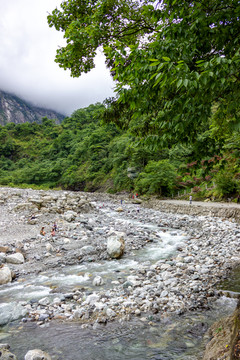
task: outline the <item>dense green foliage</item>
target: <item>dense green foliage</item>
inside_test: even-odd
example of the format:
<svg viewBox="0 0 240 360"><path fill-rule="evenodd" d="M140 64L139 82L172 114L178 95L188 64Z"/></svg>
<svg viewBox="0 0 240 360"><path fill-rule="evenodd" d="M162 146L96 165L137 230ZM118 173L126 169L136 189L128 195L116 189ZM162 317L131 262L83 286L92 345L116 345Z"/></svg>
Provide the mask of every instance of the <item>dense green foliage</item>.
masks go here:
<svg viewBox="0 0 240 360"><path fill-rule="evenodd" d="M51 120L43 117L42 124L30 123L17 124L12 123L0 128L0 185L53 188L57 187L74 190L93 191L99 190L113 192L121 191L136 192L140 194L154 194L162 196L188 196L191 191L194 198L217 197L236 197L239 191L240 167L240 135L237 131L225 138L219 140L213 137L214 131L207 130L199 133L194 144L177 144L171 147L161 147L155 149L138 142L134 136L127 131L117 128L114 123L105 124L102 120L105 109L104 105L99 103L74 112L71 117L65 118L61 125L57 125Z"/></svg>
<svg viewBox="0 0 240 360"><path fill-rule="evenodd" d="M116 98L76 111L60 125L55 125L51 120L44 118L41 125L35 123L18 125L10 124L0 128L0 184L47 186L78 190L94 191L99 189L113 192L125 190L142 194L157 194L161 196L188 196L190 192L195 199L236 197L240 190L240 123L239 119L240 105L240 33L239 28L240 2L236 0L217 0L187 1L165 0L158 2L151 0L136 1L132 0L69 0L61 2L61 10L55 9L48 17L49 25L63 32L67 45L57 51L56 61L65 69L71 69L71 76L78 76L94 67L94 58L99 47L105 53L107 65L116 81Z"/></svg>
<svg viewBox="0 0 240 360"><path fill-rule="evenodd" d="M144 0L140 2L133 0L95 0L89 1L69 0L63 2L60 10L55 9L48 17L49 25L63 32L68 44L57 51L56 61L65 69L70 68L72 76L78 76L94 67L94 58L97 49L102 47L109 67L116 81L117 99L112 101L113 109L109 109L105 117L121 125L153 146L171 146L180 141L193 142L201 131L208 127L210 116L217 127L216 133L223 128L227 131L239 126L240 82L240 33L239 28L240 2L236 0L198 0L187 1L165 0L157 2L153 0Z"/></svg>

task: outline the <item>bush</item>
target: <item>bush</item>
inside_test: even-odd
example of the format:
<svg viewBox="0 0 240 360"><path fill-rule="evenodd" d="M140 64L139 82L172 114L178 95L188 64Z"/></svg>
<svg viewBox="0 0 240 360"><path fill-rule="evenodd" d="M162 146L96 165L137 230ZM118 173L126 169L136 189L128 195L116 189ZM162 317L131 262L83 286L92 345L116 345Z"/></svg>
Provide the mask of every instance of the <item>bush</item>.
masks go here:
<svg viewBox="0 0 240 360"><path fill-rule="evenodd" d="M233 194L237 189L237 183L235 179L234 180L234 176L233 172L228 169L224 169L224 170L219 171L215 178L216 188L217 192L220 197Z"/></svg>
<svg viewBox="0 0 240 360"><path fill-rule="evenodd" d="M175 169L171 163L167 160L161 160L159 161L150 161L145 168L145 172L140 173L135 183L136 191L140 193L156 194L163 195L169 195L173 190L176 180L177 175Z"/></svg>

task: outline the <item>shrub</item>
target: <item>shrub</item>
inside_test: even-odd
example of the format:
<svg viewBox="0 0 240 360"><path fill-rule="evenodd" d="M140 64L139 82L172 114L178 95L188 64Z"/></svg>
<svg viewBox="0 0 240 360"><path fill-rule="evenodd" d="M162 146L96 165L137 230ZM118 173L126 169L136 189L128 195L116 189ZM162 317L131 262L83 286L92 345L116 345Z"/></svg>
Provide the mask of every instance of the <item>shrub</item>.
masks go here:
<svg viewBox="0 0 240 360"><path fill-rule="evenodd" d="M165 195L169 195L173 190L176 180L177 175L175 169L171 163L167 160L161 160L159 161L150 161L146 167L144 172L140 173L135 183L136 191L140 193L156 194Z"/></svg>
<svg viewBox="0 0 240 360"><path fill-rule="evenodd" d="M200 191L202 189L198 186L194 186L192 189L192 191L196 193Z"/></svg>
<svg viewBox="0 0 240 360"><path fill-rule="evenodd" d="M226 169L219 171L215 178L216 188L216 189L220 197L227 195L233 194L237 189L237 183L235 179L234 178L234 174L229 169Z"/></svg>

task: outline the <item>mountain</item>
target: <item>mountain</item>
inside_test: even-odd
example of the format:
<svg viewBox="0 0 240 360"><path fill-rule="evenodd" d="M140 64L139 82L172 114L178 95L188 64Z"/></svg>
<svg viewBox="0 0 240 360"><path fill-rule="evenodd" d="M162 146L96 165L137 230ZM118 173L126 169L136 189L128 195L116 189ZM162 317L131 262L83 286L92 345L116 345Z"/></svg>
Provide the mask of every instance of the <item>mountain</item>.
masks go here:
<svg viewBox="0 0 240 360"><path fill-rule="evenodd" d="M12 94L0 90L0 125L5 125L11 122L15 123L34 122L40 123L43 117L47 117L49 119L56 119L56 123L61 123L65 116L52 110L47 109L34 106L27 102Z"/></svg>

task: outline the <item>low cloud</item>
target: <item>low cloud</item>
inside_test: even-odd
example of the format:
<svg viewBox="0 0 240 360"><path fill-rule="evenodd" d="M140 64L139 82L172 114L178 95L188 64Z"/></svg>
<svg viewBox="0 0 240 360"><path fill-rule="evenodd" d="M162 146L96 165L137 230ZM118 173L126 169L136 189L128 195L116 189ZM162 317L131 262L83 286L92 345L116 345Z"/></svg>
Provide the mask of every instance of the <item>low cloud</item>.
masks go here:
<svg viewBox="0 0 240 360"><path fill-rule="evenodd" d="M64 44L63 33L59 32L52 28L49 28L47 22L47 13L52 11L55 7L59 7L62 0L40 0L36 1L30 0L13 0L0 2L0 11L1 15L0 26L0 89L6 91L10 92L38 106L46 107L57 111L66 115L70 115L74 110L102 101L106 98L113 95L113 90L114 84L109 72L106 68L103 55L99 52L95 60L96 68L87 74L83 74L80 78L70 78L70 71L65 71L58 66L54 61L56 50L58 47Z"/></svg>

